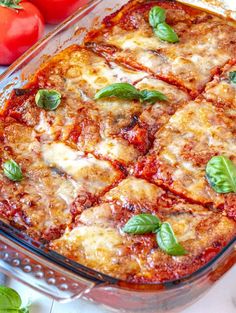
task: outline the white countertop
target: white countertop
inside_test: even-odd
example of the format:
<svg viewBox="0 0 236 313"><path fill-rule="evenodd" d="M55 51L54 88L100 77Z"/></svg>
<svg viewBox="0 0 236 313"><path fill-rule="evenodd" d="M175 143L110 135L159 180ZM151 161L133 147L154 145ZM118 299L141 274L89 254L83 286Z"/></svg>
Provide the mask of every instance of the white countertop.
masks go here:
<svg viewBox="0 0 236 313"><path fill-rule="evenodd" d="M206 295L198 302L182 312L183 313L236 313L236 265L235 267L225 275L210 291L207 295ZM109 311L101 308L97 305L91 304L86 302L82 300L78 300L73 302L69 304L60 304L50 299L45 297L29 288L23 285L12 279L8 279L7 284L17 290L25 302L30 297L32 301L32 305L30 313L108 313ZM5 68L0 66L0 74Z"/></svg>

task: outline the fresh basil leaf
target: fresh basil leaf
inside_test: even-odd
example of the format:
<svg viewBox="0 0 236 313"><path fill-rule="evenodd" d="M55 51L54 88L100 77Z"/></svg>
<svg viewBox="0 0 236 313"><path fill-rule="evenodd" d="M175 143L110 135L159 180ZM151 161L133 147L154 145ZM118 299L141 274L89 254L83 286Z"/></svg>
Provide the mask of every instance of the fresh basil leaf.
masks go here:
<svg viewBox="0 0 236 313"><path fill-rule="evenodd" d="M14 290L5 286L0 285L0 312L19 312L19 308L21 307L22 302L20 297L18 293Z"/></svg>
<svg viewBox="0 0 236 313"><path fill-rule="evenodd" d="M236 84L236 71L233 71L229 73L229 78L232 83Z"/></svg>
<svg viewBox="0 0 236 313"><path fill-rule="evenodd" d="M147 102L151 104L153 104L157 102L158 101L167 101L168 99L164 94L158 91L152 90L142 90L141 92L140 90L141 97L141 101L143 102Z"/></svg>
<svg viewBox="0 0 236 313"><path fill-rule="evenodd" d="M151 214L138 214L140 215L133 216L126 224L123 229L123 230L125 233L136 234L144 234L154 232L158 230L161 224L161 221L155 216Z"/></svg>
<svg viewBox="0 0 236 313"><path fill-rule="evenodd" d="M154 31L155 33L161 40L166 41L170 43L174 43L179 42L179 40L178 36L171 26L170 27L166 22L158 24L156 28L154 28Z"/></svg>
<svg viewBox="0 0 236 313"><path fill-rule="evenodd" d="M0 313L24 313L26 312L21 312L21 309L12 309L14 310L10 309L0 309Z"/></svg>
<svg viewBox="0 0 236 313"><path fill-rule="evenodd" d="M157 101L165 101L168 99L165 95L158 91L152 90L144 90L140 91L133 86L133 85L126 83L117 83L110 85L102 89L98 92L96 93L95 98L97 100L102 98L111 97L115 97L123 99L132 100L139 100L142 102L147 102L151 104L153 104Z"/></svg>
<svg viewBox="0 0 236 313"><path fill-rule="evenodd" d="M19 165L13 160L8 160L3 164L3 168L4 174L7 178L13 181L18 182L22 180L23 178L23 177L22 171Z"/></svg>
<svg viewBox="0 0 236 313"><path fill-rule="evenodd" d="M149 15L149 24L154 28L156 28L158 24L165 22L166 17L166 13L165 9L162 8L157 6L155 6L150 10Z"/></svg>
<svg viewBox="0 0 236 313"><path fill-rule="evenodd" d="M236 192L236 167L227 157L223 156L214 156L208 163L206 167L206 176L209 183L214 190L218 193L223 193Z"/></svg>
<svg viewBox="0 0 236 313"><path fill-rule="evenodd" d="M55 90L39 89L35 97L35 101L38 107L42 108L48 111L55 110L57 109L61 102L61 94L57 91Z"/></svg>
<svg viewBox="0 0 236 313"><path fill-rule="evenodd" d="M116 84L112 84L102 89L95 94L95 100L97 100L103 98L111 97L115 97L123 99L134 100L138 100L140 97L139 91L132 85L128 83L114 83Z"/></svg>
<svg viewBox="0 0 236 313"><path fill-rule="evenodd" d="M179 256L187 254L186 250L178 243L172 228L170 224L166 222L164 223L163 223L157 233L157 241L160 248L162 250L168 254L171 255L175 256Z"/></svg>

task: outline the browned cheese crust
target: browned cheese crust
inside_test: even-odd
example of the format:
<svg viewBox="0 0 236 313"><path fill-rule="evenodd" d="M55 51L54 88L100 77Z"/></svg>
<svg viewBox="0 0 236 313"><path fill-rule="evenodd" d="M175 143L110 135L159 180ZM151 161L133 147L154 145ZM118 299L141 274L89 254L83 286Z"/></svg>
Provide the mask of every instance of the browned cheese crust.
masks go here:
<svg viewBox="0 0 236 313"><path fill-rule="evenodd" d="M157 1L131 1L117 12L106 18L100 28L89 33L83 46L74 45L52 57L40 67L29 84L22 89L14 91L2 110L0 118L0 134L1 168L7 160L12 159L20 165L24 178L19 182L10 181L0 170L0 218L67 257L91 268L114 277L136 283L156 283L180 278L196 271L216 256L236 236L236 193L218 194L212 189L205 177L206 164L214 156L221 155L228 156L236 165L236 85L229 78L230 72L236 71L236 27L231 21L170 1ZM188 252L185 256L171 256L160 249L154 234L130 235L123 233L122 228L131 217L143 213L152 214L171 224L178 241ZM96 92L110 84L123 82L131 84L140 90L158 90L167 96L168 101L157 101L153 104L136 100L118 99L114 97L94 100ZM168 22L178 34L180 41L174 44L162 41L156 36L148 22L148 15L151 8L157 5L166 9ZM55 89L62 94L61 104L55 111L46 111L36 105L35 96L39 89Z"/></svg>

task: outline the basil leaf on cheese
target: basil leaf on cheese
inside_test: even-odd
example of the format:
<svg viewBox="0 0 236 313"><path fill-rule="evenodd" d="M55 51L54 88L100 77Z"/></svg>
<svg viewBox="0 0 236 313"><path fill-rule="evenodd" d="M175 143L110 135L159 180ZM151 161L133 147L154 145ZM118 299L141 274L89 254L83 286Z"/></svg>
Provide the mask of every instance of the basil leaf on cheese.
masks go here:
<svg viewBox="0 0 236 313"><path fill-rule="evenodd" d="M236 84L236 71L233 71L229 73L229 77L230 81L231 82L235 84Z"/></svg>
<svg viewBox="0 0 236 313"><path fill-rule="evenodd" d="M156 28L158 24L165 22L166 17L166 13L165 9L162 8L157 6L155 6L150 10L149 15L149 24L154 28Z"/></svg>
<svg viewBox="0 0 236 313"><path fill-rule="evenodd" d="M35 97L35 101L38 107L42 108L48 111L56 110L59 105L60 105L61 101L61 94L57 91L55 90L39 89Z"/></svg>
<svg viewBox="0 0 236 313"><path fill-rule="evenodd" d="M158 91L152 90L143 90L141 91L140 92L141 96L140 98L142 102L147 102L151 104L153 104L157 102L158 101L167 101L168 99L164 94Z"/></svg>
<svg viewBox="0 0 236 313"><path fill-rule="evenodd" d="M160 101L165 101L168 99L165 95L158 91L152 90L143 90L141 91L137 89L132 85L128 83L116 83L105 87L99 91L95 94L95 100L98 100L102 98L112 97L116 97L121 99L134 100L138 100L142 102L147 102L151 104L153 104L159 100Z"/></svg>
<svg viewBox="0 0 236 313"><path fill-rule="evenodd" d="M179 40L178 36L171 26L169 26L166 22L158 24L156 28L154 28L154 32L161 40L166 41L170 43L174 43L179 42Z"/></svg>
<svg viewBox="0 0 236 313"><path fill-rule="evenodd" d="M166 18L166 10L160 7L156 6L155 6L150 10L149 15L149 23L153 28L153 30L157 37L159 37L161 40L166 41L170 43L174 43L179 42L179 38L178 36L172 27L165 22Z"/></svg>
<svg viewBox="0 0 236 313"><path fill-rule="evenodd" d="M206 167L206 176L209 183L214 190L218 193L223 193L236 192L236 166L233 164L231 160L224 156L214 156L208 163Z"/></svg>
<svg viewBox="0 0 236 313"><path fill-rule="evenodd" d="M128 83L115 83L103 88L95 94L95 100L97 100L103 98L112 97L116 97L121 99L125 99L132 100L139 99L140 97L139 91L132 85Z"/></svg>
<svg viewBox="0 0 236 313"><path fill-rule="evenodd" d="M156 235L157 237L157 242L161 250L162 250L168 254L174 256L179 256L187 254L186 250L184 249L182 245L179 244L176 238L172 228L170 224L166 222L162 224Z"/></svg>
<svg viewBox="0 0 236 313"><path fill-rule="evenodd" d="M160 249L170 255L177 256L184 255L188 252L179 244L177 240L170 224L166 222L162 223L159 218L151 214L138 214L140 215L133 216L126 224L123 228L123 232L130 234L141 235L151 233L156 233L156 239Z"/></svg>
<svg viewBox="0 0 236 313"><path fill-rule="evenodd" d="M23 178L23 177L22 171L19 165L13 160L8 160L3 164L3 168L4 174L7 178L13 181L18 182L22 180Z"/></svg>
<svg viewBox="0 0 236 313"><path fill-rule="evenodd" d="M161 225L161 221L155 216L151 214L138 214L140 215L133 216L126 224L123 229L123 230L125 233L134 234L145 234L157 231Z"/></svg>

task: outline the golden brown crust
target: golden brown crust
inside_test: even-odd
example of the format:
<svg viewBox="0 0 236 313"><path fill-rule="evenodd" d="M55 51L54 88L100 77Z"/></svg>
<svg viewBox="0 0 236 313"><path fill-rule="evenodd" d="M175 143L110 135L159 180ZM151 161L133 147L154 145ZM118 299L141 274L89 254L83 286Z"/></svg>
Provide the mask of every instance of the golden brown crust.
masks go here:
<svg viewBox="0 0 236 313"><path fill-rule="evenodd" d="M104 196L100 205L85 210L76 221L76 227L71 231L67 230L64 236L50 244L53 249L76 261L118 278L137 283L146 283L176 279L191 273L213 258L232 237L236 230L235 223L220 213L212 212L199 205L191 204L176 196L144 180L132 177L128 177ZM159 249L155 239L155 234L134 236L124 234L121 227L133 216L141 213L148 213L156 215L164 221L168 221L172 226L179 241L189 253L185 256L173 257L169 256Z"/></svg>
<svg viewBox="0 0 236 313"><path fill-rule="evenodd" d="M222 70L222 71L218 73L214 76L213 80L206 85L205 91L203 95L206 99L213 102L227 114L232 116L232 119L235 115L236 101L236 83L230 81L230 73L235 72L236 70L236 59L234 59L229 61Z"/></svg>
<svg viewBox="0 0 236 313"><path fill-rule="evenodd" d="M133 171L136 176L145 178L155 182L168 188L174 192L198 203L209 206L213 205L224 210L232 217L236 218L236 207L231 199L229 206L227 198L236 199L235 194L230 195L220 195L213 190L207 181L205 174L205 169L208 162L213 156L219 155L223 155L227 156L235 163L236 148L235 143L235 121L220 108L205 100L199 100L194 102L190 102L185 106L176 112L174 116L169 121L156 135L152 151L135 165Z"/></svg>
<svg viewBox="0 0 236 313"><path fill-rule="evenodd" d="M116 14L114 14L109 18L105 18L103 26L99 30L90 32L86 40L86 45L95 52L103 55L108 59L125 64L133 68L146 71L156 77L176 85L180 88L188 91L194 97L203 90L204 86L211 78L217 69L222 66L231 59L235 57L236 40L235 28L225 20L210 14L175 2L167 1L133 1ZM165 7L167 14L166 22L175 30L181 40L178 43L172 44L162 41L155 35L151 26L149 25L148 16L150 9L155 6Z"/></svg>
<svg viewBox="0 0 236 313"><path fill-rule="evenodd" d="M233 192L225 195L216 194L205 179L205 166L212 156L224 154L236 163L235 126L235 87L229 80L229 72L235 70L235 26L223 19L172 1L164 0L157 1L135 0L105 19L101 29L92 31L87 38L84 47L73 45L50 59L40 67L29 84L22 89L15 90L1 111L0 122L0 163L2 168L5 161L13 158L21 167L25 178L20 182L11 182L0 170L0 219L21 229L35 239L48 243L50 248L82 264L112 276L136 283L152 283L178 279L195 271L214 258L236 235L236 196ZM170 223L178 240L188 252L186 256L171 257L159 248L154 234L132 236L124 233L121 229L130 218L141 213L153 214ZM114 98L107 98L95 101L94 96L97 91L106 86L118 82L128 82L140 90L157 90L167 95L168 101L157 101L153 104ZM148 12L155 4L167 9L167 21L179 35L181 41L177 44L162 42L156 37L148 23ZM36 106L35 95L40 88L55 89L62 94L62 101L56 111L46 111ZM189 100L204 90L194 102Z"/></svg>
<svg viewBox="0 0 236 313"><path fill-rule="evenodd" d="M139 155L146 153L153 139L153 135L174 113L179 106L189 99L188 95L175 87L159 80L154 80L144 72L139 72L108 62L103 58L86 49L74 45L61 52L40 68L34 78L34 82L27 87L28 92L22 95L13 94L11 101L5 108L3 113L8 115L19 121L36 128L41 141L51 141L56 140L65 141L71 146L88 153L93 153L99 157L119 162L125 165L137 159ZM115 99L104 99L100 101L94 101L94 96L97 91L106 86L118 82L124 82L131 83L139 89L159 90L168 97L168 102L158 102L154 105L149 105L136 100L130 101ZM34 96L39 88L52 88L61 92L63 98L62 103L56 113L42 111L35 106ZM111 149L117 144L117 149Z"/></svg>

